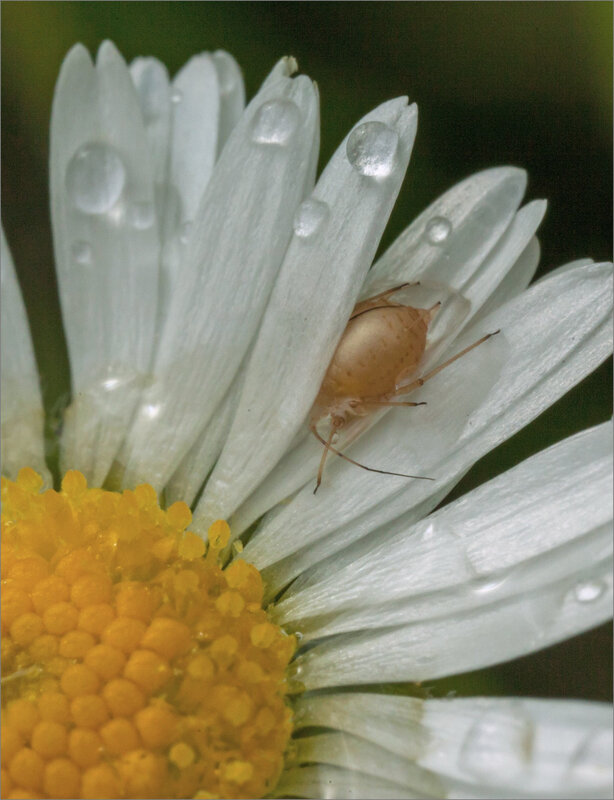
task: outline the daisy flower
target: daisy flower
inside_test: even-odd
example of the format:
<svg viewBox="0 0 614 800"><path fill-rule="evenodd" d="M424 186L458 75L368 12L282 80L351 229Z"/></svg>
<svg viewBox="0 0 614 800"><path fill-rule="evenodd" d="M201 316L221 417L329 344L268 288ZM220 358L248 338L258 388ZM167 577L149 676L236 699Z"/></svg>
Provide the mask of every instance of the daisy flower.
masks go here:
<svg viewBox="0 0 614 800"><path fill-rule="evenodd" d="M94 66L83 46L74 47L63 64L54 100L51 133L51 203L58 282L71 368L72 398L60 430L62 477L55 490L45 462L42 407L30 336L8 246L2 235L3 667L2 793L7 797L611 797L612 787L611 710L598 703L494 698L431 698L417 684L516 658L601 624L612 612L612 426L609 422L566 439L442 508L440 503L476 460L519 430L598 366L611 353L612 264L574 261L529 287L540 256L535 234L546 210L543 200L520 206L527 181L523 170L505 166L470 176L426 209L373 265L376 250L408 165L417 126L417 108L401 98L384 103L357 122L316 181L319 135L318 92L290 58L279 62L245 110L241 72L226 52L198 55L171 81L162 63L147 57L126 65L112 43L103 43ZM441 307L428 327L420 376L489 333L501 332L444 369L411 395L421 409L382 409L342 428L337 444L360 463L433 480L374 474L330 454L319 493L312 492L323 448L308 430L309 413L355 304L400 286L396 299L415 308ZM372 689L379 682L416 682L416 697L384 695Z"/></svg>

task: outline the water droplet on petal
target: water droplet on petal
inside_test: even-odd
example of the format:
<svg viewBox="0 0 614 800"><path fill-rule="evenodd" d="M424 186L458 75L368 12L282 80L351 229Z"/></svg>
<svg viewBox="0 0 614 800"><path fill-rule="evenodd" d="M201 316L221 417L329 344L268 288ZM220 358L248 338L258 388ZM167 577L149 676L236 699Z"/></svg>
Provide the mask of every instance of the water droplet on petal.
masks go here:
<svg viewBox="0 0 614 800"><path fill-rule="evenodd" d="M91 264L92 254L92 250L90 245L88 242L79 240L74 242L71 247L71 255L74 262L82 266L86 266Z"/></svg>
<svg viewBox="0 0 614 800"><path fill-rule="evenodd" d="M425 235L428 241L433 244L443 244L448 238L453 228L452 224L447 218L440 216L436 216L429 220L425 227Z"/></svg>
<svg viewBox="0 0 614 800"><path fill-rule="evenodd" d="M596 601L602 596L606 589L606 587L604 583L600 581L587 581L579 584L575 587L574 592L575 597L579 603L590 603Z"/></svg>
<svg viewBox="0 0 614 800"><path fill-rule="evenodd" d="M177 104L181 102L183 98L183 92L179 89L173 89L171 93L171 102Z"/></svg>
<svg viewBox="0 0 614 800"><path fill-rule="evenodd" d="M390 127L381 122L373 121L359 124L350 134L347 141L346 150L348 161L362 175L379 178L384 178L390 175L394 170L399 140L398 134Z"/></svg>
<svg viewBox="0 0 614 800"><path fill-rule="evenodd" d="M162 408L160 404L154 403L147 403L142 408L142 413L146 418L150 419L154 419L159 416Z"/></svg>
<svg viewBox="0 0 614 800"><path fill-rule="evenodd" d="M138 230L145 230L152 226L155 218L155 209L153 203L147 202L134 202L129 209L129 220L133 227Z"/></svg>
<svg viewBox="0 0 614 800"><path fill-rule="evenodd" d="M329 208L327 204L313 198L308 198L298 207L293 224L293 228L296 235L302 238L307 238L313 235L321 226L328 216L329 212Z"/></svg>
<svg viewBox="0 0 614 800"><path fill-rule="evenodd" d="M517 778L529 764L531 757L533 737L533 726L530 720L521 710L499 710L486 711L470 728L463 742L459 755L459 766L464 770L480 778L492 778L493 774L503 781Z"/></svg>
<svg viewBox="0 0 614 800"><path fill-rule="evenodd" d="M301 114L297 105L292 100L279 99L266 102L258 109L252 122L252 139L257 143L282 146L289 141L299 126L301 119Z"/></svg>
<svg viewBox="0 0 614 800"><path fill-rule="evenodd" d="M474 581L472 585L473 590L477 595L484 596L494 593L504 582L505 578L497 578L493 576L487 576L489 577L480 578Z"/></svg>
<svg viewBox="0 0 614 800"><path fill-rule="evenodd" d="M92 143L81 146L69 162L66 173L66 189L75 206L81 211L88 214L102 214L110 210L121 196L126 181L126 171L121 157L112 147L99 143Z"/></svg>

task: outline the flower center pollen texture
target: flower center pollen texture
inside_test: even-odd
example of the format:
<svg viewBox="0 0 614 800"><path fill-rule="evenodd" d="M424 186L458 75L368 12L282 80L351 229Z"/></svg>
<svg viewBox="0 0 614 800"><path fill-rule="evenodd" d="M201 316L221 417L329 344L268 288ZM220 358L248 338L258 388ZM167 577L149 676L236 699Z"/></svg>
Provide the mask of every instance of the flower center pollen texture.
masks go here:
<svg viewBox="0 0 614 800"><path fill-rule="evenodd" d="M240 558L222 570L219 559L229 540L230 530L223 520L211 525L208 544L186 528L192 520L188 507L181 502L161 510L154 490L146 484L120 493L88 488L84 476L74 471L65 474L61 491L41 491L42 479L31 469L22 469L16 482L2 480L2 797L103 798L201 798L262 797L275 788L292 728L292 714L286 702L287 668L297 641L271 622L262 606L263 586L259 571Z"/></svg>

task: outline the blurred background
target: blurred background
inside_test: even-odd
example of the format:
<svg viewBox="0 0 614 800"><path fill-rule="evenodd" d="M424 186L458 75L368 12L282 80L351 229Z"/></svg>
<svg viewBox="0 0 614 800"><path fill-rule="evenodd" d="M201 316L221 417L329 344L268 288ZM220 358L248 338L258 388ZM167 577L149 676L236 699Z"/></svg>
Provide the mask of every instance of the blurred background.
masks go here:
<svg viewBox="0 0 614 800"><path fill-rule="evenodd" d="M82 42L94 54L103 39L112 39L128 61L139 55L153 55L165 62L172 75L197 51L223 49L232 53L241 65L249 99L280 55L295 55L301 70L317 80L321 96L322 138L320 170L352 125L371 108L391 97L406 95L420 106L420 124L408 175L381 245L383 250L424 207L455 183L477 170L506 163L524 167L529 173L528 199L547 197L550 206L540 233L543 259L538 276L567 261L584 256L604 261L612 258L612 4L608 2L454 2L138 2L6 2L2 2L2 219L17 267L29 315L47 412L54 416L69 397L69 375L55 282L48 208L48 128L54 84L64 55L75 42ZM429 684L432 694L501 694L612 699L612 628L609 624L537 654L498 667ZM461 494L537 451L577 431L608 419L612 414L612 369L608 363L507 443L477 464L454 492Z"/></svg>

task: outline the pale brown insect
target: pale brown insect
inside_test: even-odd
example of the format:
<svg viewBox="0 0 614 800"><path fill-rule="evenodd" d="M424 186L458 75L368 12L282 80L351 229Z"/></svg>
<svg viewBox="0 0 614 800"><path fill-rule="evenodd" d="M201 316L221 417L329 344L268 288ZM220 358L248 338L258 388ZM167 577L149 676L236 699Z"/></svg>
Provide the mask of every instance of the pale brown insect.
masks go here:
<svg viewBox="0 0 614 800"><path fill-rule="evenodd" d="M440 306L440 302L427 309L413 307L390 301L392 295L411 284L405 283L359 303L354 308L328 368L310 414L309 425L311 432L324 446L318 472L314 495L320 485L326 458L329 451L362 468L374 472L412 478L434 480L423 476L407 475L371 468L357 462L332 446L334 436L355 418L367 415L383 407L396 406L416 406L425 404L393 399L410 392L419 387L446 367L500 331L489 333L427 373L411 380L417 371L425 351L428 327ZM330 427L327 440L319 434L316 427L319 421L330 414Z"/></svg>

